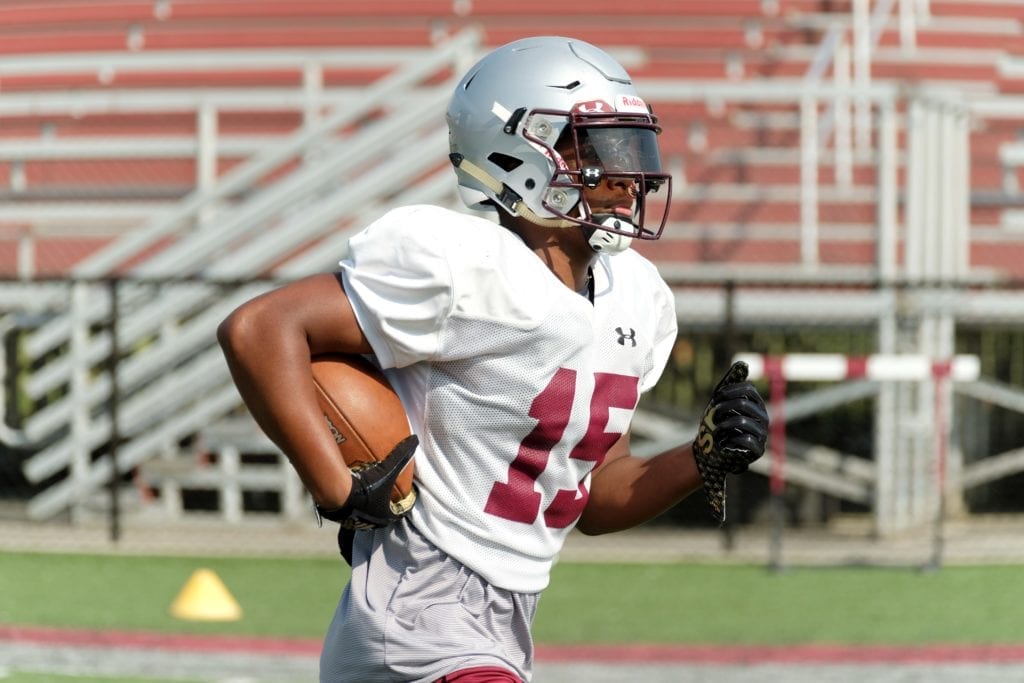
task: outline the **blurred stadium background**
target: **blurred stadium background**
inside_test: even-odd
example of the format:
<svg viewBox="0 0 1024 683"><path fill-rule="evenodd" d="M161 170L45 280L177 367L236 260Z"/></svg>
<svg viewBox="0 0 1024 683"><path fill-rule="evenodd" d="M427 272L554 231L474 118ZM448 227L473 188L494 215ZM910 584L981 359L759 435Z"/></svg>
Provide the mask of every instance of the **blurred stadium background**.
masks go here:
<svg viewBox="0 0 1024 683"><path fill-rule="evenodd" d="M736 530L780 524L827 539L883 548L891 538L928 538L936 524L1012 518L1023 512L1024 406L1024 3L1010 0L598 0L582 3L429 0L264 2L256 0L39 0L0 4L0 323L4 352L0 446L0 521L37 539L57 541L70 529L101 528L115 540L127 528L156 529L194 544L190 529L214 529L218 549L245 542L230 531L252 524L278 529L282 552L298 551L296 530L313 526L308 500L290 468L246 415L215 344L214 327L235 305L278 282L333 268L349 236L391 206L422 201L459 207L449 163L443 113L454 79L486 49L538 33L572 35L605 47L626 65L663 124L663 151L678 188L664 239L636 247L655 262L676 292L681 334L666 377L643 402L634 432L646 451L689 437L715 378L735 354L898 354L942 362L958 353L979 359L980 376L959 382L933 376L897 381L855 375L841 382L787 379L783 442L777 433L755 475L733 483L727 541ZM651 526L708 529L701 501L695 497Z"/></svg>

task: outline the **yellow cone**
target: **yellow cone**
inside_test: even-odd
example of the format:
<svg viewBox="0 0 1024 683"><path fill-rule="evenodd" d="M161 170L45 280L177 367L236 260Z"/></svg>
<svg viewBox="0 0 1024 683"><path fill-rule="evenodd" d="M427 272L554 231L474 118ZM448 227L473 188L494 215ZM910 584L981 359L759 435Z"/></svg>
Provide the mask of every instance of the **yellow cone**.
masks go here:
<svg viewBox="0 0 1024 683"><path fill-rule="evenodd" d="M210 569L198 569L193 573L171 605L169 611L172 616L185 620L210 621L232 621L240 619L242 615L241 608L219 577Z"/></svg>

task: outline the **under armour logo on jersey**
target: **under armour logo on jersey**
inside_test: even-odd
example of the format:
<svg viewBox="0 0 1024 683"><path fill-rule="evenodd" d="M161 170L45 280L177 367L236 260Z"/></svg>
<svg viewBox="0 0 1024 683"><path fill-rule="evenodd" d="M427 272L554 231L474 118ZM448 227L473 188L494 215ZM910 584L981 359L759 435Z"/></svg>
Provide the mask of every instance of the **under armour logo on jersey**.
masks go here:
<svg viewBox="0 0 1024 683"><path fill-rule="evenodd" d="M637 347L636 332L633 328L629 328L628 333L624 331L622 327L617 327L616 330L619 336L618 340L618 344L625 346L628 340L630 347Z"/></svg>

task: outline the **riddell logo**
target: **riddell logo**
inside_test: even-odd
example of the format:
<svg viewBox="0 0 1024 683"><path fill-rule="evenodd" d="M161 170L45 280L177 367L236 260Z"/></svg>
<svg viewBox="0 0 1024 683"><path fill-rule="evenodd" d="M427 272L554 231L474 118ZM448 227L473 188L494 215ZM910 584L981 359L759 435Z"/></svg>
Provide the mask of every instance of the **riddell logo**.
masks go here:
<svg viewBox="0 0 1024 683"><path fill-rule="evenodd" d="M648 113L647 104L643 99L635 95L619 95L617 99L617 110L621 112L625 112Z"/></svg>

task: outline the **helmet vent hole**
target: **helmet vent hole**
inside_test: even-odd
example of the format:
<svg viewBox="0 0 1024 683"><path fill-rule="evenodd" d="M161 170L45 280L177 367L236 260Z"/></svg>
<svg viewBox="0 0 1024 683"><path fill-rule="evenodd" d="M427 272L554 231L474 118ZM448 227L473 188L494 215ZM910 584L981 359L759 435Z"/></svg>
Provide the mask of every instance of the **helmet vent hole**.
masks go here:
<svg viewBox="0 0 1024 683"><path fill-rule="evenodd" d="M523 161L515 157L497 152L493 152L488 156L488 160L506 172L510 172L522 165Z"/></svg>
<svg viewBox="0 0 1024 683"><path fill-rule="evenodd" d="M525 180L525 187L529 190L533 190L535 187L535 181L531 178L529 178Z"/></svg>

